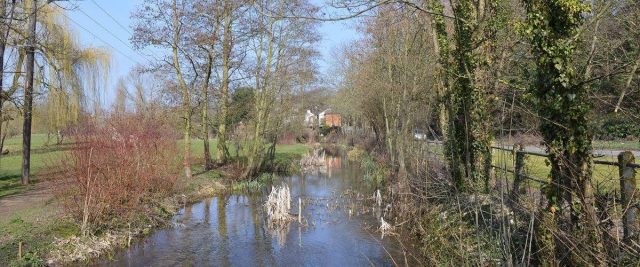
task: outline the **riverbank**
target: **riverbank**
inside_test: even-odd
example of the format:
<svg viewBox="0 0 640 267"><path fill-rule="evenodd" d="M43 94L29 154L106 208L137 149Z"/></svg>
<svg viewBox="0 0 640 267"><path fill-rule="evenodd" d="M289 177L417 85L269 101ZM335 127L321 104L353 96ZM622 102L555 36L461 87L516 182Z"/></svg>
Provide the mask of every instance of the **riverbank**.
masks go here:
<svg viewBox="0 0 640 267"><path fill-rule="evenodd" d="M393 170L385 156L361 144L353 146L343 146L349 161L362 166L364 180L375 184L381 194L376 194L376 200L384 209L383 218L397 238L413 245L414 257L425 266L434 266L443 264L455 266L482 265L491 265L500 264L494 260L502 253L493 233L489 230L505 220L505 215L512 214L503 204L487 195L471 195L458 193L450 182L443 164L436 158L415 158L412 167L421 169L412 172Z"/></svg>
<svg viewBox="0 0 640 267"><path fill-rule="evenodd" d="M120 222L115 228L103 230L90 236L81 236L79 223L63 213L60 203L51 197L14 212L10 215L0 219L0 266L34 266L73 261L82 261L109 253L118 247L128 246L136 239L147 235L157 228L164 226L179 209L188 203L197 201L224 192L229 192L237 181L239 164L232 163L207 172L203 170L200 162L194 162L194 175L192 179L181 178L173 194L169 197L150 201L144 212L134 215L134 219L126 223ZM309 150L306 145L296 144L294 145L279 145L276 149L276 159L278 170L290 165L305 154ZM29 193L30 187L23 193Z"/></svg>

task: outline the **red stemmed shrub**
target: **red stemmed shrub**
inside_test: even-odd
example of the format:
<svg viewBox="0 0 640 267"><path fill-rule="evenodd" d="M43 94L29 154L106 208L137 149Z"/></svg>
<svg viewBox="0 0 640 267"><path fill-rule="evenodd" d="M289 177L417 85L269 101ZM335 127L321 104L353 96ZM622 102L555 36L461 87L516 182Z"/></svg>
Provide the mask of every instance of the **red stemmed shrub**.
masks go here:
<svg viewBox="0 0 640 267"><path fill-rule="evenodd" d="M135 215L148 211L151 203L171 193L176 183L178 166L176 140L171 127L161 121L136 115L121 115L112 117L100 122L88 122L77 128L74 136L76 147L68 155L63 164L63 172L64 178L61 182L60 196L66 212L80 221L83 234L91 229L96 230L114 223L125 223Z"/></svg>

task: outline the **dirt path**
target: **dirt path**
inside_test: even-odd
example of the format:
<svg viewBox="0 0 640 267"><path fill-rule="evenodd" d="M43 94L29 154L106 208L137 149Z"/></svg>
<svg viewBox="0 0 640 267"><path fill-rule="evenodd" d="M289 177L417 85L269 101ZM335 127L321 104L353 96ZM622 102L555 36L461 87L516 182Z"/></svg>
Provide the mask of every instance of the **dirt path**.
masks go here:
<svg viewBox="0 0 640 267"><path fill-rule="evenodd" d="M53 201L53 191L50 182L43 182L36 184L33 188L21 193L0 198L0 222L10 219L15 213L32 208L44 206L51 201Z"/></svg>

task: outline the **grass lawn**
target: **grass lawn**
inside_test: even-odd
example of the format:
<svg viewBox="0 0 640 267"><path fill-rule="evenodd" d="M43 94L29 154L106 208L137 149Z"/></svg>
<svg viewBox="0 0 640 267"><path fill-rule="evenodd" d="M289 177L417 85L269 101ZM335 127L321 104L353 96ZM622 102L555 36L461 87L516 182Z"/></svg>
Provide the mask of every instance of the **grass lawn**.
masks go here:
<svg viewBox="0 0 640 267"><path fill-rule="evenodd" d="M603 141L595 140L594 142L593 140L593 145L594 149L601 149L622 150L640 150L640 142L636 140L637 141Z"/></svg>
<svg viewBox="0 0 640 267"><path fill-rule="evenodd" d="M24 186L20 184L22 156L18 151L21 151L22 137L17 136L5 140L6 147L11 154L0 157L0 198L6 196L22 192L29 189L31 186ZM70 148L71 142L67 140L61 145L47 144L47 138L46 134L34 134L32 140L32 150L31 161L33 180L37 182L41 175L47 175L43 173L58 165L60 160L64 159L65 151ZM287 158L300 156L308 151L308 146L301 144L294 144L290 145L276 145L276 156L279 158ZM192 156L196 161L203 158L203 141L198 139L192 139ZM217 140L213 139L209 141L210 143L211 154L215 159L215 154L217 150ZM233 158L236 154L236 149L235 145L232 141L229 145L229 152ZM244 156L243 150L239 152L240 157ZM178 141L180 146L183 141Z"/></svg>
<svg viewBox="0 0 640 267"><path fill-rule="evenodd" d="M285 144L281 145L276 145L276 154L290 154L303 155L309 151L309 147L304 144ZM203 140L197 139L193 139L191 143L191 150L194 158L202 158L204 151ZM209 143L211 155L215 158L215 154L217 151L217 139L210 139ZM232 141L227 143L228 150L232 157L236 155L236 143ZM246 143L242 143L240 151L239 156L245 156L246 151L248 144ZM182 141L179 141L178 145L183 148Z"/></svg>
<svg viewBox="0 0 640 267"><path fill-rule="evenodd" d="M617 166L595 164L593 172L594 182L596 189L601 188L605 190L610 190L619 189L619 175ZM550 168L547 164L546 158L532 155L525 155L525 173L530 176L544 181L548 180L548 176L550 172ZM497 149L492 149L493 156L492 157L493 165L505 168L510 170L514 170L514 156L511 152ZM629 149L634 145L638 146L638 143L627 143L616 141L594 141L594 148L599 149L607 149L622 150ZM429 150L437 154L442 155L443 151L442 145L429 145ZM616 157L604 156L606 157L598 157L597 160L614 162L618 162ZM512 179L514 174L498 170L498 175L505 175L504 177ZM539 187L540 183L534 181L530 182L532 186Z"/></svg>
<svg viewBox="0 0 640 267"><path fill-rule="evenodd" d="M71 219L57 215L58 205L54 203L48 203L31 208L18 211L6 218L0 218L0 261L0 266L45 266L41 259L53 246L53 241L57 238L62 238L79 234L79 227ZM20 261L14 261L17 257L17 249L19 240L23 242L23 259Z"/></svg>
<svg viewBox="0 0 640 267"><path fill-rule="evenodd" d="M47 143L47 134L33 134L31 140L32 150L47 149L56 148L55 141L55 136L52 136L51 142ZM18 135L5 140L4 149L9 151L11 153L20 153L22 150L22 136ZM68 138L63 141L62 145L68 145L73 142Z"/></svg>
<svg viewBox="0 0 640 267"><path fill-rule="evenodd" d="M0 197L22 192L30 187L24 186L20 184L22 157L21 153L22 139L21 135L7 139L5 142L5 149L9 150L10 154L2 156L0 156ZM47 138L45 134L34 134L32 138L31 171L33 180L37 181L41 173L49 167L57 165L58 161L64 158L65 150L70 148L68 141L60 145L46 145Z"/></svg>
<svg viewBox="0 0 640 267"><path fill-rule="evenodd" d="M593 172L594 184L597 188L599 187L606 190L612 190L619 187L619 180L618 167L614 166L595 164ZM530 155L525 155L525 173L530 176L543 180L548 180L548 176L550 172L550 168L545 157ZM497 166L504 167L510 170L513 170L514 162L514 157L511 152L493 149L493 164ZM613 157L599 157L598 160L617 162L617 159ZM532 182L531 185L538 187L540 184L536 182ZM507 177L512 178L514 174L510 173L506 173Z"/></svg>

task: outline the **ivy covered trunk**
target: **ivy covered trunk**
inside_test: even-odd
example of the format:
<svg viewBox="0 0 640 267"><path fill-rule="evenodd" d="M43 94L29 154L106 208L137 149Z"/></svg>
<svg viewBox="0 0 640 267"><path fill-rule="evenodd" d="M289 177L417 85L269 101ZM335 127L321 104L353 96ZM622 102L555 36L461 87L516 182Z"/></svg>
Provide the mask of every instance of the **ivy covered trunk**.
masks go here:
<svg viewBox="0 0 640 267"><path fill-rule="evenodd" d="M446 139L448 132L449 115L448 110L451 105L448 105L449 83L449 74L447 69L450 64L450 53L448 37L445 20L443 16L431 15L431 32L434 54L438 57L436 74L437 80L438 105L437 105L435 114L438 114L438 124L441 135ZM431 0L429 4L434 13L445 14L444 7L438 0Z"/></svg>
<svg viewBox="0 0 640 267"><path fill-rule="evenodd" d="M483 10L475 9L471 0L464 0L457 3L453 10L455 18L455 32L454 36L456 48L453 52L453 58L455 62L453 72L455 77L449 98L451 104L449 113L450 124L448 128L447 149L447 157L451 174L458 189L462 191L472 191L477 189L480 182L487 184L490 175L491 157L490 145L491 141L490 128L490 120L487 110L487 89L478 83L477 77L479 58L473 53L477 43L474 39L474 33L478 28L478 14L482 14Z"/></svg>
<svg viewBox="0 0 640 267"><path fill-rule="evenodd" d="M593 188L591 184L592 170L592 134L588 126L588 114L590 107L588 102L589 88L578 82L572 63L572 58L576 43L576 31L582 22L582 13L589 8L578 0L537 1L525 0L527 12L527 24L526 33L530 38L537 67L536 79L530 91L537 101L538 113L541 118L540 130L547 146L551 168L549 177L550 183L545 189L548 201L546 209L542 210L541 216L549 225L540 225L537 239L539 248L555 254L556 263L562 265L601 265L604 260L602 237L598 225L599 221L596 214ZM553 227L550 229L541 229L546 227Z"/></svg>

